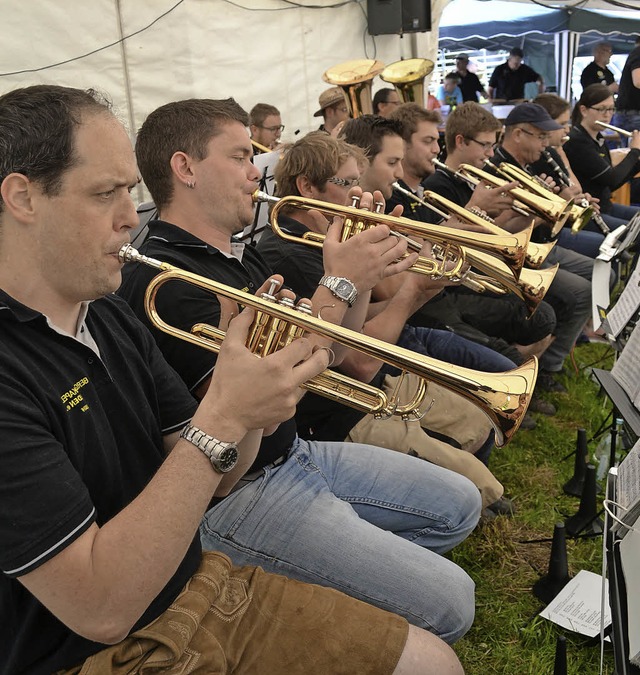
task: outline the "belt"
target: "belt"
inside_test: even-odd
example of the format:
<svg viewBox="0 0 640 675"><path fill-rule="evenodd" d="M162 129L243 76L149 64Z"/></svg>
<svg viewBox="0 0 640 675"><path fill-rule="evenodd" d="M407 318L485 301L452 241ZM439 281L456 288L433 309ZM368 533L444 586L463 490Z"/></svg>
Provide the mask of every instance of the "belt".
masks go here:
<svg viewBox="0 0 640 675"><path fill-rule="evenodd" d="M263 475L264 471L269 468L273 468L282 464L287 459L287 455L283 455L272 462L257 470L250 473L245 474L239 481L246 482L251 482Z"/></svg>

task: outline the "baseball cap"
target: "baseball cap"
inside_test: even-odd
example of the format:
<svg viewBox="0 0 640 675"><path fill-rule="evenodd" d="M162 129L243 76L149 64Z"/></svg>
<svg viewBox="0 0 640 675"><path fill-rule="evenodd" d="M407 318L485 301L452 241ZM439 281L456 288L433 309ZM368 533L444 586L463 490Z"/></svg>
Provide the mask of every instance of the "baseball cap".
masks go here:
<svg viewBox="0 0 640 675"><path fill-rule="evenodd" d="M469 57L467 54L463 53L462 54L458 54L455 59L456 61L458 60L462 60L469 61Z"/></svg>
<svg viewBox="0 0 640 675"><path fill-rule="evenodd" d="M522 123L528 123L544 131L552 131L564 128L552 119L546 109L539 105L534 103L522 103L513 108L504 121L504 126L511 126Z"/></svg>
<svg viewBox="0 0 640 675"><path fill-rule="evenodd" d="M313 117L321 117L324 109L340 102L344 102L345 98L342 89L336 86L323 91L319 97L319 110L314 113Z"/></svg>

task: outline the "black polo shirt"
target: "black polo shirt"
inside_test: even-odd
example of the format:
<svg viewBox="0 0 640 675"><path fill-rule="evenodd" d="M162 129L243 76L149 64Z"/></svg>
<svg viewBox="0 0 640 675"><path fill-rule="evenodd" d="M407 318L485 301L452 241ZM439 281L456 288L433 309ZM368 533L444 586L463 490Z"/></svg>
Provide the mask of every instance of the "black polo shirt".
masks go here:
<svg viewBox="0 0 640 675"><path fill-rule="evenodd" d="M317 248L284 240L269 228L263 233L257 247L272 272L283 275L286 284L300 297L310 297L314 294L320 280L324 273L322 251ZM346 405L312 393L307 393L298 404L295 418L299 435L307 439L327 441L343 441L354 426L366 415ZM300 237L309 230L306 226L293 218L280 216L278 221L279 227L289 234ZM380 371L370 384L379 387L385 375Z"/></svg>
<svg viewBox="0 0 640 675"><path fill-rule="evenodd" d="M473 192L472 188L464 181L456 178L441 169L436 169L436 171L423 182L424 188L437 193L452 202L460 206L466 206L472 196Z"/></svg>
<svg viewBox="0 0 640 675"><path fill-rule="evenodd" d="M18 582L17 578L41 566L84 533L94 521L103 526L141 492L164 460L162 436L182 427L192 417L197 405L174 371L168 367L151 337L122 300L111 296L90 303L85 323L99 350L99 355L80 341L52 330L42 314L22 305L0 290L0 481L1 485L0 532L0 673L48 673L73 666L105 647L78 636L61 623ZM158 617L172 602L200 563L200 543L197 533L179 569L136 624L134 631Z"/></svg>
<svg viewBox="0 0 640 675"><path fill-rule="evenodd" d="M583 88L595 83L609 85L614 82L614 75L606 66L602 67L593 61L584 68L581 74L580 82Z"/></svg>
<svg viewBox="0 0 640 675"><path fill-rule="evenodd" d="M623 112L627 111L630 112L640 113L640 89L634 86L632 76L632 71L636 69L640 68L640 47L636 47L629 55L626 62L621 75L616 103L617 110Z"/></svg>
<svg viewBox="0 0 640 675"><path fill-rule="evenodd" d="M622 161L613 168L609 150L600 133L595 140L581 125L572 127L568 140L563 147L572 169L581 184L583 191L599 199L601 211L607 214L611 209L611 191L616 189L633 177L640 167L640 150L634 148L630 149Z"/></svg>
<svg viewBox="0 0 640 675"><path fill-rule="evenodd" d="M482 92L484 88L476 74L469 71L464 75L463 75L458 71L460 78L459 86L462 93L464 102L469 101L478 102L478 94Z"/></svg>
<svg viewBox="0 0 640 675"><path fill-rule="evenodd" d="M524 91L526 83L539 81L540 75L529 66L523 63L516 70L512 70L509 66L507 61L494 69L489 82L489 86L495 89L494 98L499 99L511 100L524 98Z"/></svg>
<svg viewBox="0 0 640 675"><path fill-rule="evenodd" d="M402 216L414 220L429 223L438 223L443 219L435 211L407 195L394 188L392 195L386 202L385 213L390 213L396 205L400 204L404 207ZM416 191L412 190L402 179L397 182L401 187L422 199L423 187Z"/></svg>
<svg viewBox="0 0 640 675"><path fill-rule="evenodd" d="M149 223L149 234L140 249L142 253L234 288L254 293L272 273L253 246L232 239L232 245L242 258L228 256L177 226L160 220L154 220ZM178 372L191 392L210 377L217 357L215 353L168 335L152 326L144 310L144 295L149 282L159 271L142 264L131 264L124 267L122 285L118 292L130 305L136 314L150 329L167 362ZM168 323L189 332L194 324L201 322L218 327L220 319L220 303L214 294L181 281L173 280L162 286L156 295L156 306L162 318ZM285 454L295 439L295 423L292 419L280 425L275 433L263 439L259 453L250 471L257 470Z"/></svg>

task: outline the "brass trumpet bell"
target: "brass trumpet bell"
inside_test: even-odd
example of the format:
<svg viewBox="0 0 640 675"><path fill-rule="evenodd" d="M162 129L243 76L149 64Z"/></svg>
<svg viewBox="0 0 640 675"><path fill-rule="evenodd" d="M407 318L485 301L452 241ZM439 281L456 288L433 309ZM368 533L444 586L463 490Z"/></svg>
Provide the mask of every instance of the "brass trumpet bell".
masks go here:
<svg viewBox="0 0 640 675"><path fill-rule="evenodd" d="M380 74L380 78L387 83L393 84L400 98L404 102L415 102L422 106L425 106L424 85L425 78L433 72L435 66L433 61L423 58L414 58L395 62L386 66Z"/></svg>
<svg viewBox="0 0 640 675"><path fill-rule="evenodd" d="M119 250L120 262L134 262L146 264L161 271L151 281L145 292L145 310L153 325L172 336L218 353L225 334L214 326L198 325L189 332L167 324L158 314L155 303L156 294L161 285L172 279L180 280L255 310L258 321L265 317L273 318L280 332L294 339L306 331L326 338L397 368L403 373L413 373L425 382L430 380L463 397L482 409L491 421L496 433L496 445L503 446L516 432L529 404L537 374L537 361L534 357L516 369L497 373L484 373L446 363L323 320L285 305L279 304L267 298L261 298L141 254L128 243ZM342 379L333 384L333 371L324 371L331 383L328 387L318 386L319 394L350 404L350 396L342 397ZM279 345L282 341L279 334L276 339L270 339L270 344ZM364 401L357 396L357 406L365 406ZM397 408L389 404L391 414L397 414ZM312 390L314 378L304 386ZM385 399L374 396L376 406Z"/></svg>
<svg viewBox="0 0 640 675"><path fill-rule="evenodd" d="M360 59L345 62L332 67L323 73L322 78L325 82L341 88L351 115L355 118L365 114L373 114L373 108L371 92L372 81L374 77L382 72L384 65L381 61L370 59Z"/></svg>

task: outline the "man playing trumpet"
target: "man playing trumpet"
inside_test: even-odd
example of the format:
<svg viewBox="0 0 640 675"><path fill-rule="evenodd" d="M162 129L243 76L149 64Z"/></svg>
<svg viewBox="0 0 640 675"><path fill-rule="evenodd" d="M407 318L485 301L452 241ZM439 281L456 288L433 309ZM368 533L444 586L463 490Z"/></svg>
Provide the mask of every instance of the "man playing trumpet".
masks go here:
<svg viewBox="0 0 640 675"><path fill-rule="evenodd" d="M473 583L459 567L439 555L465 538L479 520L480 500L476 487L465 478L407 456L370 446L339 443L306 442L297 437L292 416L263 440L255 462L230 495L212 505L201 526L202 546L227 553L238 564L253 564L306 581L347 590L351 595L401 613L409 620L453 643L467 630L473 618ZM167 104L150 114L138 133L136 151L140 171L160 211L160 220L152 221L142 252L234 287L255 291L270 271L259 254L232 237L254 218L252 197L260 174L251 162L252 150L246 130L246 113L231 99L225 101L195 100ZM340 244L335 222L324 245L327 275L345 280L353 292L338 299L330 287L319 285L312 298L314 313L337 323L352 313L354 323L361 322L360 305L368 306L368 290L380 279L413 263L415 255L398 262L407 245L390 236L387 226L378 226ZM196 322L219 325L222 308L214 295L176 281L159 289L156 305L167 322L189 329ZM197 397L204 396L217 365L214 353L188 345L155 329L153 334L165 355ZM153 272L142 266L128 270L120 292L145 322L142 299ZM371 207L373 196L362 194L362 204Z"/></svg>

